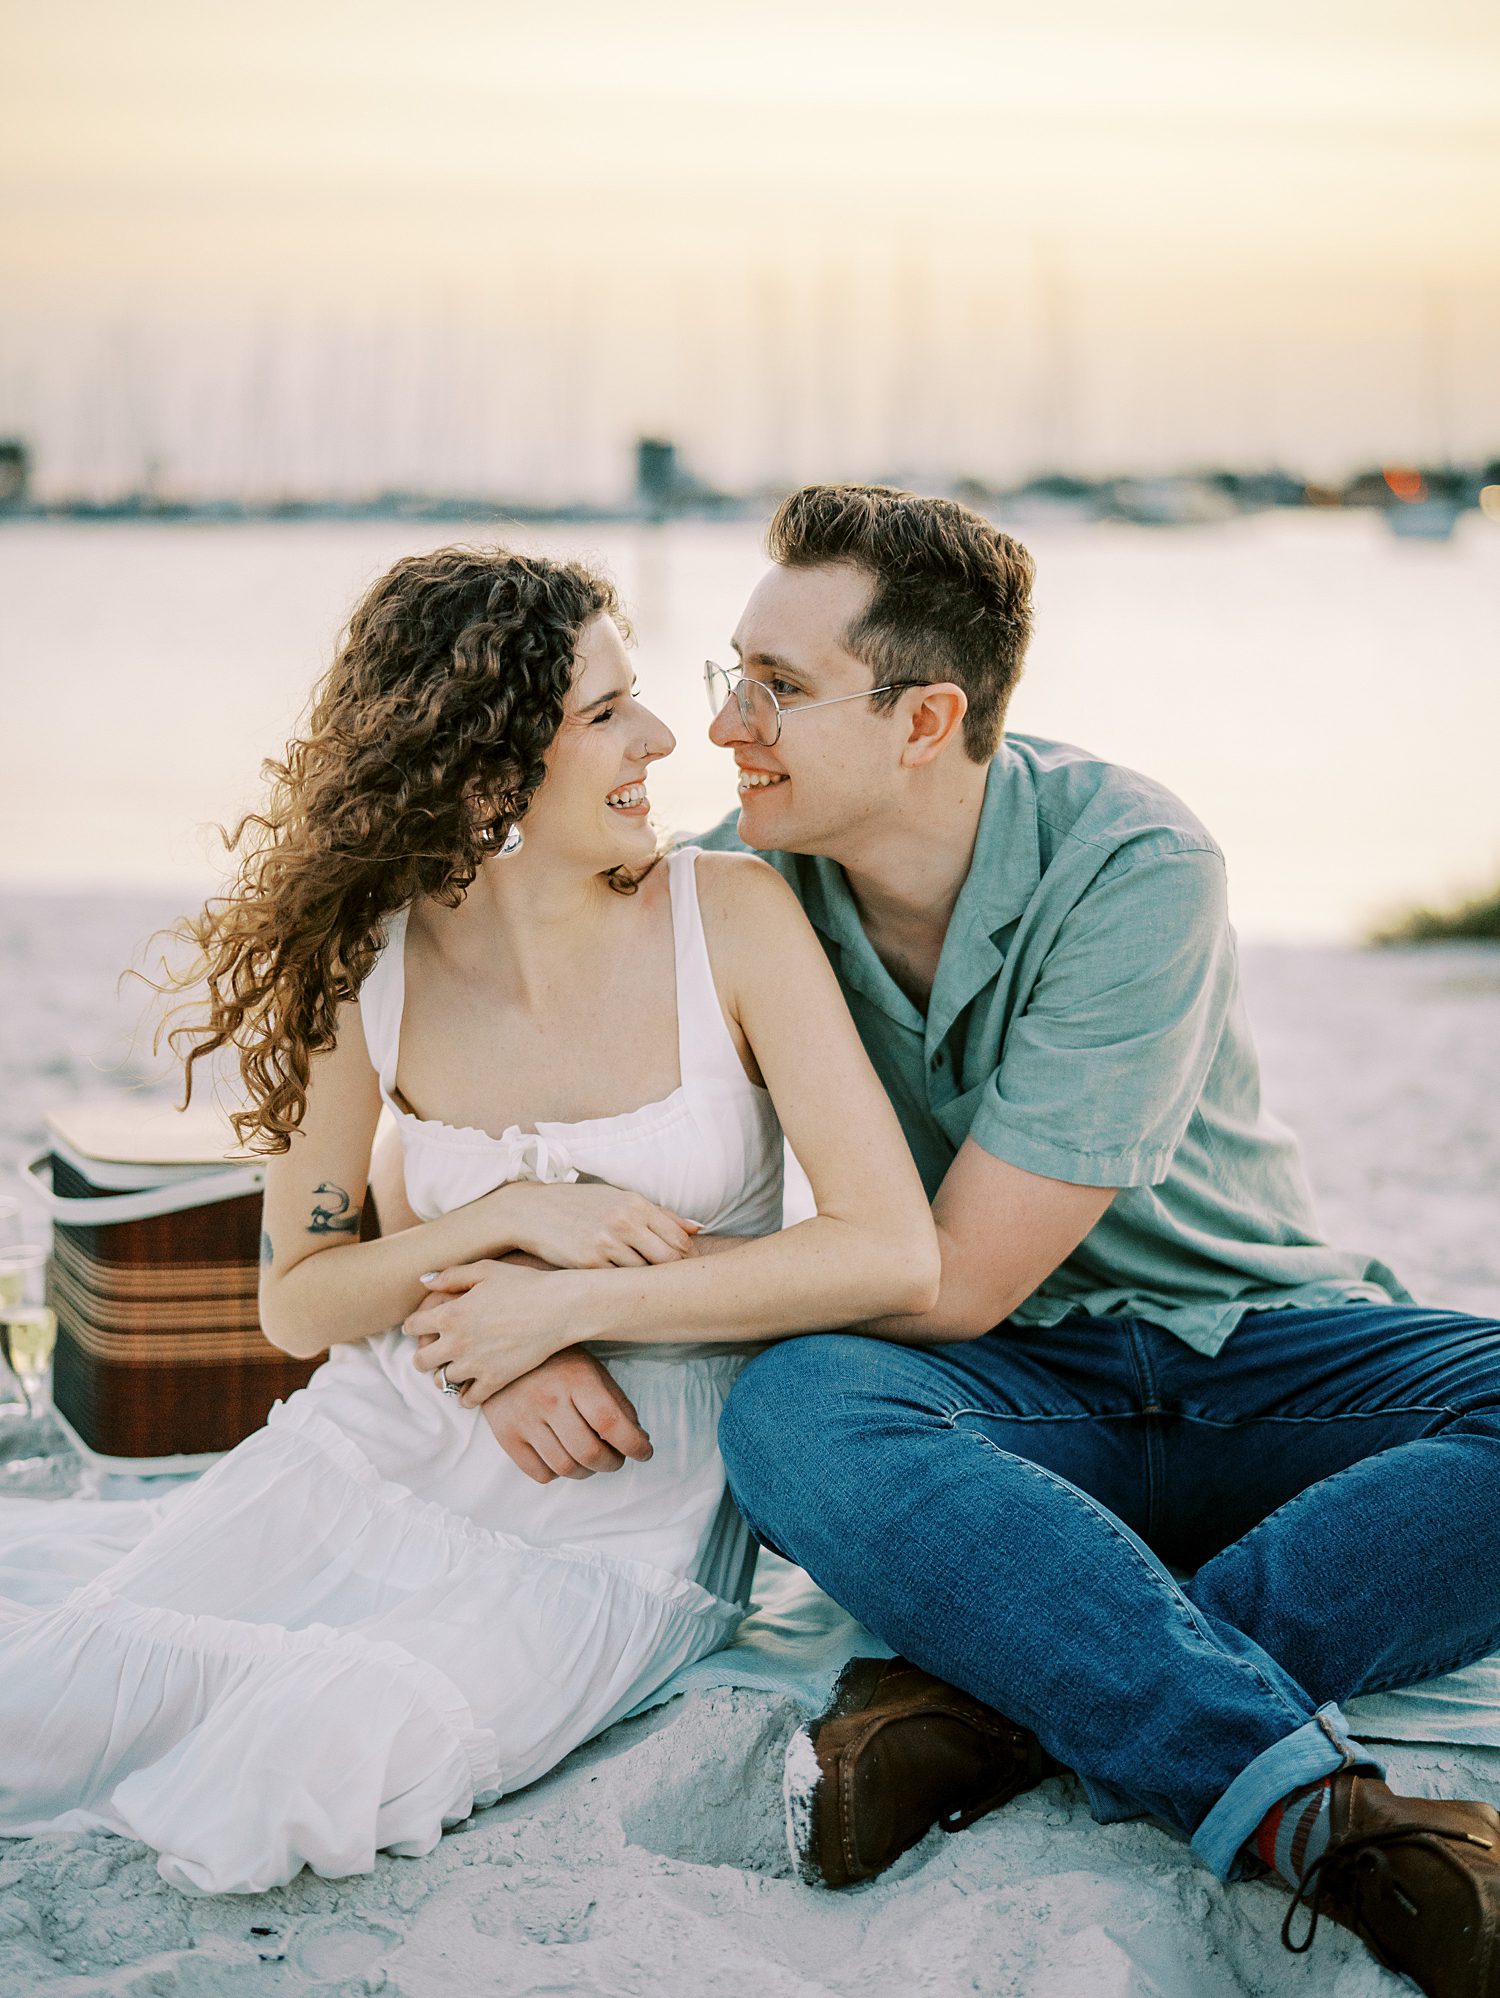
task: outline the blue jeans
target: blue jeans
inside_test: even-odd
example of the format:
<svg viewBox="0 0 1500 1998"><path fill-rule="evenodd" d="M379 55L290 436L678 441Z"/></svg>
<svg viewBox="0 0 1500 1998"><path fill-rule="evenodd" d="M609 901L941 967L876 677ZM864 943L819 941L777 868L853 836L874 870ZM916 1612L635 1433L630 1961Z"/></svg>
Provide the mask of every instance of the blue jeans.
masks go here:
<svg viewBox="0 0 1500 1998"><path fill-rule="evenodd" d="M1242 1871L1241 1848L1279 1798L1349 1762L1379 1766L1348 1734L1338 1701L1438 1674L1500 1647L1500 1323L1449 1313L1352 1303L1250 1313L1212 1360L1143 1320L1073 1318L1046 1330L1005 1325L973 1342L917 1349L841 1333L788 1339L753 1360L732 1391L719 1430L734 1494L757 1537L798 1564L891 1648L1031 1728L1052 1755L1079 1774L1101 1821L1146 1813L1184 1835L1220 1878Z"/></svg>

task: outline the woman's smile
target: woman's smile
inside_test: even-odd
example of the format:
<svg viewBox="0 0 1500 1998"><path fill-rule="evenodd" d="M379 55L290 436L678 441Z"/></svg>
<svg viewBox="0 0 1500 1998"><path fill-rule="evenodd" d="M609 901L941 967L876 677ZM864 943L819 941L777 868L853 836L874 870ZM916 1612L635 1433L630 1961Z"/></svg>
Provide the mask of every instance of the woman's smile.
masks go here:
<svg viewBox="0 0 1500 1998"><path fill-rule="evenodd" d="M622 815L643 817L649 815L650 807L644 780L636 779L618 787L606 797L605 801L612 811Z"/></svg>

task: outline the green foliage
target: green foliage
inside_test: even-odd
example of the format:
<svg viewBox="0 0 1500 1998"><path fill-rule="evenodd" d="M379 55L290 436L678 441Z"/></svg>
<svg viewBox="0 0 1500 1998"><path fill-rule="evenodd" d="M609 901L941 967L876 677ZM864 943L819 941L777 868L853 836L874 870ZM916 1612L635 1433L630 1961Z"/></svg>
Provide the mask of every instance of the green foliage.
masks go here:
<svg viewBox="0 0 1500 1998"><path fill-rule="evenodd" d="M1492 894L1477 898L1448 911L1418 908L1387 928L1375 933L1371 941L1378 945L1418 944L1431 942L1474 941L1500 942L1500 888Z"/></svg>

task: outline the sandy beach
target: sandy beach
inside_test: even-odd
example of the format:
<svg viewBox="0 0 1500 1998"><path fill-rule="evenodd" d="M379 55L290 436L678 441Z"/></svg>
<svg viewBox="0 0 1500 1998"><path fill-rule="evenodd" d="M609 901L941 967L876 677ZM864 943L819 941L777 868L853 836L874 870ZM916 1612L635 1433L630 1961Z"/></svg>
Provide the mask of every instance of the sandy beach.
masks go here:
<svg viewBox="0 0 1500 1998"><path fill-rule="evenodd" d="M0 1843L0 1993L162 1998L382 1992L395 1998L582 1993L608 1998L821 1998L821 1994L1089 1994L1089 1998L1211 1998L1289 1992L1360 1998L1411 1988L1378 1969L1354 1939L1325 1926L1310 1957L1287 1956L1278 1937L1286 1896L1265 1883L1224 1890L1164 1833L1148 1825L1095 1826L1074 1784L1054 1780L958 1837L933 1834L878 1883L836 1896L793 1880L780 1825L780 1754L799 1717L789 1702L741 1690L688 1697L610 1731L533 1789L469 1820L425 1860L379 1858L372 1875L336 1882L306 1877L263 1897L191 1900L165 1887L144 1847L98 1835ZM1500 951L1477 948L1377 954L1286 947L1246 950L1246 980L1272 1108L1299 1129L1330 1234L1383 1256L1425 1302L1500 1314ZM173 903L138 895L40 897L0 895L0 1163L7 1169L40 1138L42 1110L74 1096L147 1083L160 1069L128 1036L144 994L114 992L115 973ZM1500 1750L1392 1748L1392 1783L1415 1791L1500 1797Z"/></svg>

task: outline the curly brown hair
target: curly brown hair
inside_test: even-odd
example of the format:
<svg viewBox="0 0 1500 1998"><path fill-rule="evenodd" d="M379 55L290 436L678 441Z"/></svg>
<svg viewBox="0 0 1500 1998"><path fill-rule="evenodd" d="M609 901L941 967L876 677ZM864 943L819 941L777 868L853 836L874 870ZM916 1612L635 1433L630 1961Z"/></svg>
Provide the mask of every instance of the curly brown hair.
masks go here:
<svg viewBox="0 0 1500 1998"><path fill-rule="evenodd" d="M942 678L961 686L969 701L963 724L964 750L974 762L987 762L998 749L1008 703L1021 672L1032 629L1034 562L1024 547L980 515L953 500L873 485L813 485L796 490L782 502L768 529L768 550L774 562L792 569L847 562L872 576L876 587L868 607L845 635L846 649L870 666L874 679L894 683L894 691L873 697L872 708L881 713L895 706L901 688Z"/></svg>
<svg viewBox="0 0 1500 1998"><path fill-rule="evenodd" d="M334 663L314 692L307 729L262 769L272 785L268 803L222 836L238 857L235 885L178 930L198 955L165 989L207 988L206 1014L171 1028L166 1038L184 1066L185 1101L191 1098L196 1061L233 1048L249 1106L231 1114L239 1142L254 1151L284 1153L305 1112L311 1059L334 1044L338 1006L356 996L379 951L389 915L424 896L456 907L501 837L524 815L545 774L544 760L561 724L582 629L602 613L630 636L612 582L582 565L456 545L402 559L370 588L350 617ZM610 885L631 893L641 873L618 869Z"/></svg>

